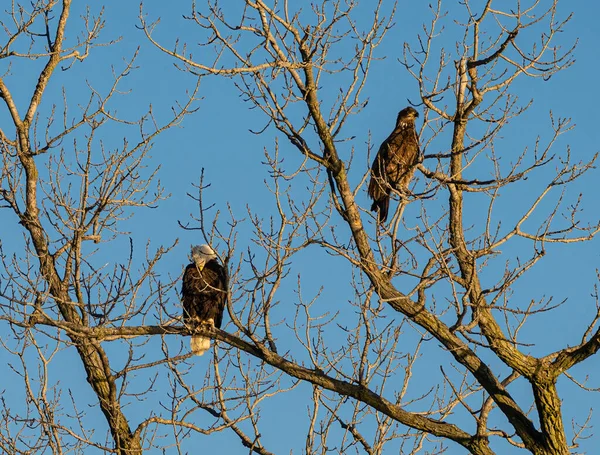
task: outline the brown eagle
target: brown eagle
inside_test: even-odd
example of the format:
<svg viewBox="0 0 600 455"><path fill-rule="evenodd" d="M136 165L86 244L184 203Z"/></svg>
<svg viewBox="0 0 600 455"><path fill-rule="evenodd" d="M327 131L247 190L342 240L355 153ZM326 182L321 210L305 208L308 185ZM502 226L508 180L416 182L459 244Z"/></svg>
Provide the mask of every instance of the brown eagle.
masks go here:
<svg viewBox="0 0 600 455"><path fill-rule="evenodd" d="M221 327L224 309L227 301L227 275L225 269L217 260L217 256L212 248L207 244L199 246L194 246L191 251L192 262L186 268L183 276L182 291L183 315L185 324L193 330L201 324L208 324L217 328ZM191 351L197 355L201 355L210 348L210 338L206 338L200 335L192 335L191 342Z"/></svg>
<svg viewBox="0 0 600 455"><path fill-rule="evenodd" d="M409 106L399 112L394 130L390 135L381 145L372 165L368 193L373 200L371 211L378 211L378 223L386 222L388 215L390 195L393 189L403 192L407 190L414 171L414 167L419 161L419 149L418 138L415 128L415 118L419 116L418 112L413 108Z"/></svg>

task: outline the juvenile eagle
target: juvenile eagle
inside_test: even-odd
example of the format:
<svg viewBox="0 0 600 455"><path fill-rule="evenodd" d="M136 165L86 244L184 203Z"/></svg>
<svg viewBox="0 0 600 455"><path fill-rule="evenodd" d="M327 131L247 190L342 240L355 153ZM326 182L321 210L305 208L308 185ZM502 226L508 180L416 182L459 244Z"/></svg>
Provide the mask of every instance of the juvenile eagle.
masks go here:
<svg viewBox="0 0 600 455"><path fill-rule="evenodd" d="M378 223L383 223L388 219L389 201L392 189L403 191L407 190L410 181L414 172L414 166L418 163L419 155L418 137L415 128L415 118L419 116L418 112L413 108L409 106L399 112L394 130L390 135L381 145L372 165L368 193L373 200L371 211L378 211Z"/></svg>
<svg viewBox="0 0 600 455"><path fill-rule="evenodd" d="M192 262L186 268L183 276L182 291L183 315L185 324L189 326L192 330L202 324L208 324L220 329L222 322L224 309L227 301L227 277L225 269L217 260L217 256L211 247L206 245L194 246L191 251ZM210 348L210 338L206 338L200 335L192 335L191 342L191 351L197 355L201 355Z"/></svg>

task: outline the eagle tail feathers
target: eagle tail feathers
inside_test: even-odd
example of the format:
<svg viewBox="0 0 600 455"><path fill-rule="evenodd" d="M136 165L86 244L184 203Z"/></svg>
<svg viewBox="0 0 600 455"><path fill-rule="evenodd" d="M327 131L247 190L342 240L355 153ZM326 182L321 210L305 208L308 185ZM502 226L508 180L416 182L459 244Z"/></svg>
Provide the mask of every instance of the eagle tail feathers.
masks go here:
<svg viewBox="0 0 600 455"><path fill-rule="evenodd" d="M381 224L387 220L389 207L389 195L380 199L375 200L372 204L371 211L375 211L378 212L378 222Z"/></svg>
<svg viewBox="0 0 600 455"><path fill-rule="evenodd" d="M192 353L199 356L203 355L206 350L210 349L211 344L210 339L199 335L193 335L191 338L190 345Z"/></svg>

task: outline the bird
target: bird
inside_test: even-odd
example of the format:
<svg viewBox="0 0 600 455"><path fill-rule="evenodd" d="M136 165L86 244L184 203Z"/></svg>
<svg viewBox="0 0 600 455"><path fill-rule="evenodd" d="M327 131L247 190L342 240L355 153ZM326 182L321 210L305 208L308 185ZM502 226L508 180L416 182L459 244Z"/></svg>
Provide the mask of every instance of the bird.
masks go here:
<svg viewBox="0 0 600 455"><path fill-rule="evenodd" d="M192 246L191 251L192 262L187 265L183 277L181 294L182 298L184 323L193 330L202 324L206 324L213 327L220 328L222 323L224 310L226 305L228 296L227 287L227 274L225 268L218 262L216 253L208 244ZM210 339L200 335L193 334L190 343L191 351L196 355L202 355L211 347Z"/></svg>
<svg viewBox="0 0 600 455"><path fill-rule="evenodd" d="M418 162L420 153L417 133L415 127L415 120L419 115L415 109L409 106L399 111L394 130L381 145L371 167L371 177L368 188L368 194L373 200L371 211L378 211L378 221L381 225L387 220L389 208L389 201L392 189L402 192L406 191L414 172L414 167Z"/></svg>

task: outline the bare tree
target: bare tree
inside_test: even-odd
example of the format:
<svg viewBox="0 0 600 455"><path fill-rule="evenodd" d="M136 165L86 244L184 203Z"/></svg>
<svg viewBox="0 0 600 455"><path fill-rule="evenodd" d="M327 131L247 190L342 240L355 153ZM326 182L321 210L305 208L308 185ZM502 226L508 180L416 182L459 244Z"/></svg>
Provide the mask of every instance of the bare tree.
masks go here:
<svg viewBox="0 0 600 455"><path fill-rule="evenodd" d="M583 218L581 197L574 200L566 188L593 167L593 162L573 162L569 151L555 152L560 136L571 128L568 120L550 117L553 133L518 153L505 150L501 135L531 104L521 104L514 89L517 79L546 78L571 65L573 47L558 48L554 41L570 20L557 15L557 0L547 6L541 2L464 2L459 37L439 33L449 19L439 0L422 35L404 37L408 43L396 57L414 80L415 105L424 114L420 137L422 159L389 224L379 227L365 199L372 143L355 153L353 126L368 103L363 91L379 56L377 50L392 28L396 4L322 1L303 11L296 2L245 1L242 6L193 3L187 20L196 25L200 52L181 41L173 48L154 37L158 26L140 10L141 27L150 43L197 77L198 84L162 125L150 110L136 121L121 119L110 109L124 77L134 69L135 57L117 72L110 90L91 90L75 116L67 111L67 102L41 110L42 97L57 68L75 67L93 51L104 20L87 13L81 38L69 47L64 39L71 2L47 0L27 8L14 5L4 26L9 33L0 53L3 59L43 61L30 98L22 108L10 89L8 73L0 78L0 94L12 122L0 131L3 165L0 193L5 209L14 213L24 232L22 252L2 255L1 290L4 349L22 382L27 405L17 411L4 401L0 445L8 453L102 451L129 454L157 448L185 453L200 436L226 432L236 448L262 454L275 453L277 444L264 415L280 415L298 395L306 404L293 417L294 448L305 453L443 453L457 444L473 454L505 453L509 450L543 455L572 453L590 421L563 413L557 382L562 376L585 388L568 370L598 352L600 305L577 345L539 354L520 334L544 313L559 309L551 297L525 302L515 297L515 288L549 251L549 244L592 241L600 226ZM249 207L246 214L214 209L205 177L197 185L198 216L180 223L217 249L230 274L229 322L224 330L196 329L217 341L209 368L201 373L189 353L176 288L179 270L166 279L156 271L171 247L149 248L138 270L132 248L120 261L103 266L102 251L129 241L120 223L135 210L159 204L163 197L153 171L144 167L153 139L192 111L201 78L228 77L266 123L259 136L274 128L279 134L264 154L273 208ZM108 437L94 431L83 398L69 395L50 374L59 355L67 355L81 363L109 430ZM510 215L498 209L503 195L521 194L528 191ZM100 139L120 131L126 139L118 146ZM298 265L309 254L317 270ZM250 232L253 236L246 246L239 235ZM322 274L316 286L309 278ZM516 392L526 386L530 396Z"/></svg>
<svg viewBox="0 0 600 455"><path fill-rule="evenodd" d="M156 136L177 124L188 114L195 99L195 91L173 111L172 119L160 124L151 107L135 121L120 118L111 106L120 95L123 80L135 67L136 55L115 70L112 84L101 90L90 86L87 98L73 99L72 91L64 87L62 99L47 93L51 78L62 70L70 70L89 57L96 47L115 43L100 41L100 33L105 26L102 11L95 15L90 11L79 21L79 36L74 30L66 39L72 1L41 0L30 4L13 3L3 14L2 26L6 33L0 48L0 58L10 64L0 79L0 96L6 113L0 134L3 161L0 188L2 207L13 212L25 235L19 253L2 255L2 318L7 321L14 340L5 339L3 347L17 359L17 364L9 364L24 380L26 405L25 412L13 413L10 406L4 401L2 447L6 453L54 452L63 453L90 445L129 454L141 452L140 438L123 412L127 367L123 371L113 367L106 351L98 340L78 331L108 325L119 325L130 320L140 320L171 285L167 282L157 287L155 265L170 248L149 249L146 261L137 273L132 267L131 259L104 267L93 256L124 235L119 225L136 207L151 207L163 199L163 190L155 181L156 171L146 169L146 157ZM71 410L64 408L70 397L50 375L50 363L68 346L70 362L75 352L110 430L112 444L103 443L86 423L86 404L72 397ZM11 88L34 66L37 71L27 98ZM121 128L125 133L120 145L109 137ZM15 240L3 237L3 244L13 248ZM126 364L136 356L132 346ZM49 96L52 104L45 105L43 100Z"/></svg>
<svg viewBox="0 0 600 455"><path fill-rule="evenodd" d="M579 345L535 357L519 339L519 332L534 315L553 309L551 299L525 304L511 297L514 284L545 255L548 244L588 241L598 233L599 225L580 219L580 200L569 206L564 188L591 168L593 162L573 162L568 150L560 159L551 148L560 136L571 128L567 119L552 119L553 137L536 141L535 148L504 160L498 136L508 122L522 114L529 104L520 105L511 88L517 78L548 78L571 64L573 47L561 49L553 42L570 19L558 17L556 1L546 7L539 2L501 4L464 2L463 33L451 52L435 44L445 20L441 0L433 8L433 18L420 37L408 37L401 60L420 90L416 103L424 107L422 185L417 185L410 203L418 207L418 220L403 218L406 203L402 202L388 230L366 229L372 219L356 203L366 177L364 161L360 160L360 184L349 183L357 161L343 157L349 115L359 114L366 100L361 96L377 47L390 27L393 10L385 18L383 1L376 5L367 26L357 2L323 2L304 12L286 1L265 3L247 1L237 14L214 2L205 7L193 4L190 18L205 37L203 59L194 58L190 47L167 48L152 37L155 24L142 23L150 41L195 74L235 78L236 86L292 144L305 159L295 172L284 175L277 155L270 159L282 225L303 226L295 246L256 225L262 243L282 267L298 249L321 246L353 266L358 309L361 314L346 349L334 350L323 341L324 322L309 316L293 329L306 331L302 341L313 370L309 373L269 357L276 351L268 316L270 305L263 305L251 322L261 320L261 337L252 329L252 340L267 362L315 385L315 409L320 402L329 421L339 420L351 440L368 452L381 452L382 439L390 437L389 422L398 422L416 431L455 441L474 453L492 453L490 441L498 438L536 454L569 453L581 432L575 432L568 442L556 382L568 369L595 353L599 335L594 318ZM442 369L441 382L452 390L448 397L431 391L419 412L410 412L396 380L392 391L384 387L402 364L409 378L414 356L403 358L396 353L399 330L378 320L381 309L371 298L373 294L407 319L420 335L416 343L433 336L453 358L454 373ZM508 194L534 171L549 179L526 208L501 223L495 207L501 194ZM511 241L528 241L524 255L508 259L500 275L483 280L482 271ZM471 192L485 197L487 207L468 230L463 218ZM288 201L281 180L300 186L306 177L319 183L306 203L297 193ZM529 382L534 402L518 403L511 394L509 385L521 377ZM358 430L366 415L373 414L382 435L366 439ZM450 422L456 408L463 408L476 424L474 433ZM324 193L326 173L330 183L328 195L335 217L314 200ZM503 429L489 423L492 412L503 414L507 421ZM355 398L355 412L341 411L346 397ZM555 191L561 194L549 212L544 203ZM539 170L556 161L554 175ZM340 48L351 40L354 50L345 54ZM322 93L340 88L334 100ZM310 451L319 447L313 437ZM540 41L530 42L537 32Z"/></svg>

